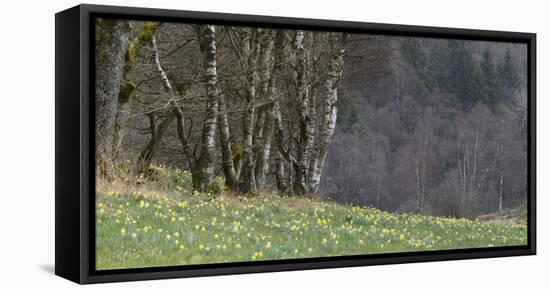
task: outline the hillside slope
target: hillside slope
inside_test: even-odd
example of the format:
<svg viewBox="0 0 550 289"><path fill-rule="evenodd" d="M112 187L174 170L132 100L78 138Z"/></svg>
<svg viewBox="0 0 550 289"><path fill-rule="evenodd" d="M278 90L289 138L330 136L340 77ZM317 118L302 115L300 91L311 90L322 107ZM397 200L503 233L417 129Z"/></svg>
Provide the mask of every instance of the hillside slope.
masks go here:
<svg viewBox="0 0 550 289"><path fill-rule="evenodd" d="M284 197L266 193L253 197L234 196L228 193L208 194L186 191L179 184L167 191L167 186L156 185L166 191L147 191L115 184L99 184L97 192L97 269L109 269L228 262L382 253L500 246L523 245L527 242L527 230L524 225L510 224L497 224L472 220L389 213L373 208L356 207L302 198Z"/></svg>

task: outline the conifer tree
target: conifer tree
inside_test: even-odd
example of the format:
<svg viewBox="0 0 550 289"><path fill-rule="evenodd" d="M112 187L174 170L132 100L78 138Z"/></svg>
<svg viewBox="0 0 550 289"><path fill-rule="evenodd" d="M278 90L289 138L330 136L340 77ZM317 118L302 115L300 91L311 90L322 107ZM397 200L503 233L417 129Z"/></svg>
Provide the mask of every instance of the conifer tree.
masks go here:
<svg viewBox="0 0 550 289"><path fill-rule="evenodd" d="M492 58L491 53L487 47L482 54L482 61L480 65L481 69L482 84L481 87L481 98L484 104L492 110L493 112L499 99L499 85L496 70Z"/></svg>
<svg viewBox="0 0 550 289"><path fill-rule="evenodd" d="M504 90L502 96L504 99L508 99L511 97L512 93L520 84L520 80L516 69L513 62L511 55L509 51L507 51L503 60L500 64L498 68L498 76L501 87L505 88L505 92Z"/></svg>

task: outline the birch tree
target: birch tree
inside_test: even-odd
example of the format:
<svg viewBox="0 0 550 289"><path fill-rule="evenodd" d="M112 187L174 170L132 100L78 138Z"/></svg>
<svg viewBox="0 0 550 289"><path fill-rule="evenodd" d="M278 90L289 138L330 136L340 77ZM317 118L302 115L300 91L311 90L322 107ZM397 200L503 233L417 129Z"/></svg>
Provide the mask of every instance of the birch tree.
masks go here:
<svg viewBox="0 0 550 289"><path fill-rule="evenodd" d="M243 56L246 60L246 90L245 109L243 113L243 166L240 177L240 188L243 193L255 193L257 189L254 173L255 173L255 165L253 151L253 143L254 121L256 98L256 91L258 79L257 65L261 41L260 33L259 29L244 29L242 32L242 42Z"/></svg>
<svg viewBox="0 0 550 289"><path fill-rule="evenodd" d="M299 126L297 152L297 161L295 165L295 171L294 192L297 194L303 194L307 192L309 155L313 140L310 134L311 120L309 103L310 99L308 77L308 70L309 54L305 47L304 40L305 35L303 30L297 30L294 41L295 56L294 73L294 82L299 109Z"/></svg>
<svg viewBox="0 0 550 289"><path fill-rule="evenodd" d="M459 44L458 54L472 54L466 60L450 57L448 40L418 39L357 34L348 38L342 33L242 27L180 24L150 22L132 21L133 30L120 24L125 22L105 20L97 26L98 70L97 105L98 177L113 177L113 162L120 161L121 157L138 157L132 172L152 177L150 166L156 163L191 171L193 188L198 191L213 191L212 178L224 175L227 188L241 194L275 190L284 195L318 194L336 201L376 206L383 210L415 212L434 215L475 216L513 210L524 203L524 195L528 182L526 133L526 68L525 49L513 46L495 49L497 45L482 43ZM449 84L472 75L468 64L444 65L453 62L469 62L479 70L485 49L490 49L495 63L508 62L508 66L519 69L520 87L512 90L513 98L497 98L490 110L480 96L483 92L461 91ZM132 178L123 174L127 170L117 170L117 176ZM407 42L407 55L398 45ZM121 41L125 34L130 36L125 45ZM431 118L425 114L433 109ZM124 163L116 163L124 169Z"/></svg>
<svg viewBox="0 0 550 289"><path fill-rule="evenodd" d="M234 165L233 152L232 147L230 141L230 134L228 120L226 111L227 109L225 99L225 95L220 94L218 100L219 109L218 116L218 125L219 135L222 157L222 168L224 172L227 187L233 190L237 190L238 183L237 174Z"/></svg>
<svg viewBox="0 0 550 289"><path fill-rule="evenodd" d="M260 58L261 67L260 84L260 93L262 100L267 102L267 104L263 106L263 126L261 131L261 135L257 136L258 140L257 142L256 155L255 176L258 189L263 188L269 168L269 161L271 150L271 145L273 133L274 120L273 113L273 103L275 99L275 83L273 70L274 68L274 62L273 51L275 43L275 31L265 30L264 35L264 43Z"/></svg>
<svg viewBox="0 0 550 289"><path fill-rule="evenodd" d="M488 124L487 117L490 114L488 108L477 106L470 114L467 123L458 126L457 141L457 162L458 180L460 196L460 204L463 214L470 215L478 204L473 204L472 201L479 196L481 192L487 189L489 172L490 168L484 159L489 155L485 153L486 145L486 137Z"/></svg>
<svg viewBox="0 0 550 289"><path fill-rule="evenodd" d="M185 126L183 113L181 108L176 99L181 97L174 89L170 80L161 63L155 35L151 38L153 50L153 55L155 66L165 92L168 96L168 105L162 122L156 127L154 115L150 114L150 121L151 139L147 146L143 149L138 158L137 168L139 172L143 173L150 165L153 156L156 149L168 127L176 120L177 134L181 144L184 153L190 165L193 177L193 185L196 190L207 191L212 180L214 172L213 164L214 160L213 154L215 149L214 134L216 127L218 104L217 74L216 67L216 57L215 34L214 26L208 26L204 27L197 27L197 31L200 41L200 47L205 61L206 95L207 103L201 136L201 152L198 158L190 151L190 145L187 136L184 131Z"/></svg>
<svg viewBox="0 0 550 289"><path fill-rule="evenodd" d="M178 123L182 121L180 108L178 106L175 100L175 95L173 87L166 73L161 64L155 35L151 35L150 41L152 45L153 55L155 67L161 81L162 86L169 97L169 104L171 108L163 112L161 121L159 125L156 124L155 114L151 113L148 114L149 120L149 128L151 136L149 141L139 154L136 164L136 172L139 174L145 174L151 163L159 144L168 128L177 118ZM181 125L178 124L178 133Z"/></svg>
<svg viewBox="0 0 550 289"><path fill-rule="evenodd" d="M289 192L289 188L285 171L285 163L292 161L287 149L284 144L285 140L284 127L281 114L280 100L282 97L282 93L276 95L274 90L275 76L283 73L283 60L288 56L286 46L287 48L287 33L281 30L277 32L276 40L273 63L273 67L274 71L271 80L271 95L273 102L270 108L272 113L274 129L273 135L276 149L275 150L275 171L277 191L281 194L286 194Z"/></svg>
<svg viewBox="0 0 550 289"><path fill-rule="evenodd" d="M196 166L193 170L193 181L195 190L203 191L207 191L214 176L215 131L216 131L219 98L217 84L218 80L216 58L216 46L215 29L214 25L207 25L205 26L197 26L197 33L199 36L201 50L204 58L205 68L206 90L206 108L201 138L201 153Z"/></svg>
<svg viewBox="0 0 550 289"><path fill-rule="evenodd" d="M338 86L343 72L345 48L344 47L347 35L340 33L330 33L329 37L331 46L330 53L330 59L327 78L325 82L325 88L322 111L320 130L320 137L317 152L315 158L313 174L310 178L309 192L318 192L319 190L321 177L331 141L335 129L337 117L337 110L336 103L338 99Z"/></svg>

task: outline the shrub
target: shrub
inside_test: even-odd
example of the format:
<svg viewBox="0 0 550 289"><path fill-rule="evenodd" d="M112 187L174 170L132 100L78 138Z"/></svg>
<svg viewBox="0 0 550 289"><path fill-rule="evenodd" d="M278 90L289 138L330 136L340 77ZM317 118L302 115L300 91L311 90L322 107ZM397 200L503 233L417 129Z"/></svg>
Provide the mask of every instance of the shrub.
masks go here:
<svg viewBox="0 0 550 289"><path fill-rule="evenodd" d="M225 183L225 178L220 176L216 176L213 180L208 189L208 193L217 195L227 191L228 189Z"/></svg>

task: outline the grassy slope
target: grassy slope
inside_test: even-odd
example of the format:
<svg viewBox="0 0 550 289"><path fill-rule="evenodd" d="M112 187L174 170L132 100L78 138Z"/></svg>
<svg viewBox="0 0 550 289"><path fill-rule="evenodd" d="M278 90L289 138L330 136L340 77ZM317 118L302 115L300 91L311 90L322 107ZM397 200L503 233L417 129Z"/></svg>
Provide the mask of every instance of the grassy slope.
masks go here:
<svg viewBox="0 0 550 289"><path fill-rule="evenodd" d="M522 225L488 223L463 219L442 218L416 215L386 213L373 208L354 207L300 198L284 198L269 193L250 198L231 196L225 193L217 196L187 192L178 185L170 192L133 191L113 185L99 185L97 194L97 269L110 269L229 262L380 253L499 246L521 245L526 244L526 227Z"/></svg>

